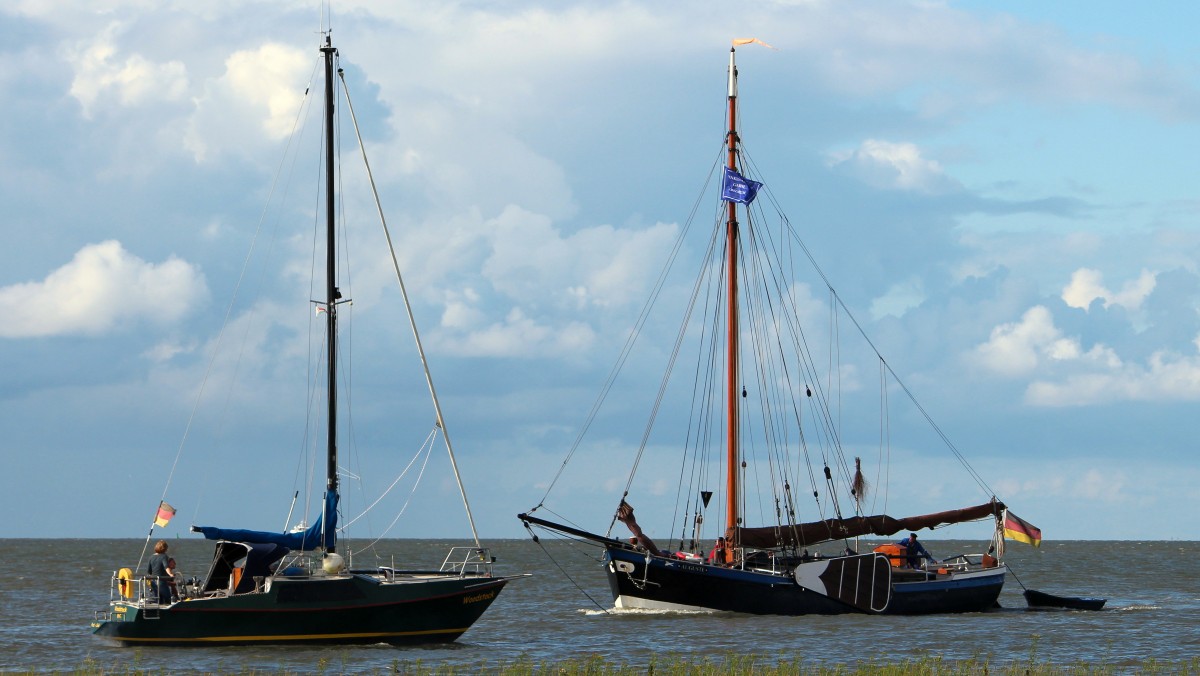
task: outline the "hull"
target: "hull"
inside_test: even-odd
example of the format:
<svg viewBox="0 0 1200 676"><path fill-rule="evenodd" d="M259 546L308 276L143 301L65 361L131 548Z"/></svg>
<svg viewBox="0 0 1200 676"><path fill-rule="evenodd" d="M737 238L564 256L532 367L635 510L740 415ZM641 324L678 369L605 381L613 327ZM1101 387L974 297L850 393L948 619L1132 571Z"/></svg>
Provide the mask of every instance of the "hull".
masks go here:
<svg viewBox="0 0 1200 676"><path fill-rule="evenodd" d="M868 554L800 564L790 571L740 570L663 557L653 557L618 546L607 546L606 551L606 573L617 608L723 611L756 614L797 615L827 615L853 613L910 615L985 611L996 607L1007 569L1003 567L941 575L892 571L885 557Z"/></svg>
<svg viewBox="0 0 1200 676"><path fill-rule="evenodd" d="M437 573L398 577L396 582L383 582L374 576L354 574L323 579L288 580L276 578L264 592L185 600L168 606L113 602L106 617L92 623L95 635L127 645L198 646L281 643L334 644L402 644L452 642L468 629L490 605L510 579Z"/></svg>
<svg viewBox="0 0 1200 676"><path fill-rule="evenodd" d="M1035 590L1024 590L1024 596L1030 608L1060 608L1080 610L1102 610L1107 600L1103 598L1081 597L1062 597Z"/></svg>

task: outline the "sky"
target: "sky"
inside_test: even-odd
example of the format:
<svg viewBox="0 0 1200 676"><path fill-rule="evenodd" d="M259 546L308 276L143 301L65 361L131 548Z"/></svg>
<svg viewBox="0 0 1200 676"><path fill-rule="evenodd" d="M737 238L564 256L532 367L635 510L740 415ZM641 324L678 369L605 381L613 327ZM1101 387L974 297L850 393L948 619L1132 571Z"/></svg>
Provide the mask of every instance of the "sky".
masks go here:
<svg viewBox="0 0 1200 676"><path fill-rule="evenodd" d="M0 248L0 417L5 519L0 537L143 537L163 496L179 513L160 534L184 537L191 524L272 529L316 512L303 478L314 468L310 352L320 347L311 303L317 157L288 144L294 128L317 129L301 102L315 75L322 30L331 27L479 532L483 538L524 537L515 515L538 504L564 459L706 179L724 134L725 74L731 38L754 37L772 45L739 48L742 138L762 175L844 301L894 369L993 492L1051 540L1200 540L1196 412L1200 399L1200 72L1200 5L1170 1L1138 13L1113 2L779 1L731 6L726 2L334 2L206 2L3 0L2 17L0 180L9 243ZM348 522L394 482L383 506L356 522L356 537L469 537L443 447L424 452L434 418L371 202L362 188L345 196L347 210L367 214L347 227L346 248L367 260L353 268L353 345L345 372L353 382L342 518ZM606 528L629 468L614 460L637 444L645 416L617 400L554 489L554 510L593 530ZM905 413L896 413L889 511L913 514L979 503L977 490L932 461L938 444L900 439ZM668 445L651 448L644 472L674 482ZM672 489L654 486L637 506L653 533L658 498ZM878 423L866 422L847 444L878 444ZM630 385L644 394L658 385L635 361ZM827 301L819 281L806 288L815 303ZM347 135L341 152L349 161L358 151ZM874 386L860 370L863 397Z"/></svg>

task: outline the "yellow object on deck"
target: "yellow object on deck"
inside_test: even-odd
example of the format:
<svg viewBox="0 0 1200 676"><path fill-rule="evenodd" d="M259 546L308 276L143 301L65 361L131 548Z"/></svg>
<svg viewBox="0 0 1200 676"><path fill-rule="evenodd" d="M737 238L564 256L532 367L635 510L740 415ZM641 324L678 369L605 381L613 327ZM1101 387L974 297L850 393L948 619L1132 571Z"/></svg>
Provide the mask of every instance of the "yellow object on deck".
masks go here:
<svg viewBox="0 0 1200 676"><path fill-rule="evenodd" d="M121 596L128 599L134 598L134 587L135 583L133 574L131 569L126 567L119 570L117 575L118 581L118 590Z"/></svg>

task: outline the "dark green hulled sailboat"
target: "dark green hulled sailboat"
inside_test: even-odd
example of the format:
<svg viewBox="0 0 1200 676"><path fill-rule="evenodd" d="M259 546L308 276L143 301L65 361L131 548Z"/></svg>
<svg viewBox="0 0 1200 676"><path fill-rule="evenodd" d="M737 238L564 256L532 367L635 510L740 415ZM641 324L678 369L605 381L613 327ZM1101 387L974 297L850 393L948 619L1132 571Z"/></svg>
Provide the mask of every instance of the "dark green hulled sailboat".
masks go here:
<svg viewBox="0 0 1200 676"><path fill-rule="evenodd" d="M328 377L328 427L326 488L321 514L311 527L280 533L201 527L192 529L217 542L213 561L205 577L190 584L178 584L173 602L161 602L154 586L171 582L148 580L136 569L124 568L113 574L109 605L92 623L96 635L127 645L208 645L266 643L323 643L332 644L452 642L480 617L512 578L492 575L490 553L480 545L464 492L464 502L476 546L453 548L439 570L353 569L338 552L337 529L339 494L337 467L337 316L342 294L338 290L335 248L334 79L337 52L327 35L323 46L327 228L325 301L317 305L325 315ZM440 430L446 434L439 403L425 368ZM457 480L457 468L447 434L446 443ZM419 353L425 358L413 324Z"/></svg>

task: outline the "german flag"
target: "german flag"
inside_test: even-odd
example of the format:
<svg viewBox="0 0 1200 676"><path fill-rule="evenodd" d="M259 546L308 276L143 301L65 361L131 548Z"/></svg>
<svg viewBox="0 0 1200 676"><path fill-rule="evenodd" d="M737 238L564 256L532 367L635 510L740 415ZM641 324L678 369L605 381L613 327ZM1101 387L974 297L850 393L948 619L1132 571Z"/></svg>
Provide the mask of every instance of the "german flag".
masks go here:
<svg viewBox="0 0 1200 676"><path fill-rule="evenodd" d="M1042 536L1040 529L1021 519L1007 510L1005 510L1004 521L1004 536L1009 539L1020 541L1031 545L1039 548Z"/></svg>
<svg viewBox="0 0 1200 676"><path fill-rule="evenodd" d="M159 527L165 527L176 513L176 509L164 501L162 501L157 511L155 521L155 525Z"/></svg>

